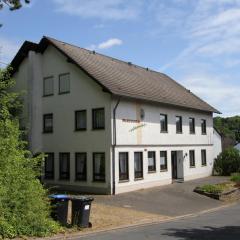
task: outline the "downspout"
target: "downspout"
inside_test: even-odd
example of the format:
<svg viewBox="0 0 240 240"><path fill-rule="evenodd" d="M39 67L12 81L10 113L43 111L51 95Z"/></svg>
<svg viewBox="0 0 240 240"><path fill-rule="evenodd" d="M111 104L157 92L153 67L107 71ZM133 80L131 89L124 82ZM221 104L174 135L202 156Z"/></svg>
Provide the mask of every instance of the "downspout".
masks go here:
<svg viewBox="0 0 240 240"><path fill-rule="evenodd" d="M115 195L115 155L116 139L116 111L118 106L120 102L121 97L119 97L115 106L113 110L113 137L112 154L112 194Z"/></svg>

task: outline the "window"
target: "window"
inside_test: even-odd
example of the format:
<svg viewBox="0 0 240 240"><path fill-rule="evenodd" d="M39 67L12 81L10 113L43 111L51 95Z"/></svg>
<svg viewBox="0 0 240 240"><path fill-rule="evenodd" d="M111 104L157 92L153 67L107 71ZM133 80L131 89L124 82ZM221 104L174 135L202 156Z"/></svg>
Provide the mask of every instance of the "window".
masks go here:
<svg viewBox="0 0 240 240"><path fill-rule="evenodd" d="M60 74L59 77L59 94L63 94L71 92L70 91L70 74L68 73L63 73L65 74Z"/></svg>
<svg viewBox="0 0 240 240"><path fill-rule="evenodd" d="M190 150L189 152L190 166L191 167L195 167L195 151L194 150Z"/></svg>
<svg viewBox="0 0 240 240"><path fill-rule="evenodd" d="M45 77L43 80L43 96L50 96L54 94L54 80L53 76L49 76L51 77Z"/></svg>
<svg viewBox="0 0 240 240"><path fill-rule="evenodd" d="M207 150L203 149L201 150L201 154L202 166L206 166L207 165L206 156L206 151Z"/></svg>
<svg viewBox="0 0 240 240"><path fill-rule="evenodd" d="M60 153L59 156L60 163L59 168L59 176L60 180L69 180L70 176L70 153Z"/></svg>
<svg viewBox="0 0 240 240"><path fill-rule="evenodd" d="M156 170L156 164L155 151L149 151L148 154L148 172L155 172Z"/></svg>
<svg viewBox="0 0 240 240"><path fill-rule="evenodd" d="M104 108L100 108L98 109L93 109L92 112L92 128L95 129L104 129L105 127L105 117Z"/></svg>
<svg viewBox="0 0 240 240"><path fill-rule="evenodd" d="M143 178L143 153L141 152L134 152L134 173L135 179Z"/></svg>
<svg viewBox="0 0 240 240"><path fill-rule="evenodd" d="M119 180L122 181L127 180L129 179L128 166L128 152L120 152L119 155Z"/></svg>
<svg viewBox="0 0 240 240"><path fill-rule="evenodd" d="M168 167L167 166L167 151L160 151L160 171L166 171Z"/></svg>
<svg viewBox="0 0 240 240"><path fill-rule="evenodd" d="M44 114L43 117L43 133L52 133L53 131L53 114Z"/></svg>
<svg viewBox="0 0 240 240"><path fill-rule="evenodd" d="M195 119L193 118L189 118L189 126L190 134L195 134Z"/></svg>
<svg viewBox="0 0 240 240"><path fill-rule="evenodd" d="M87 126L87 112L86 110L83 110L79 111L75 111L75 130L77 131L86 130Z"/></svg>
<svg viewBox="0 0 240 240"><path fill-rule="evenodd" d="M176 116L176 133L182 133L182 117L180 116Z"/></svg>
<svg viewBox="0 0 240 240"><path fill-rule="evenodd" d="M44 175L45 179L54 179L54 153L46 153L47 156L45 158L45 173Z"/></svg>
<svg viewBox="0 0 240 240"><path fill-rule="evenodd" d="M168 127L167 116L166 114L160 114L160 120L161 132L167 132L168 131Z"/></svg>
<svg viewBox="0 0 240 240"><path fill-rule="evenodd" d="M75 180L82 181L86 181L87 179L87 154L85 153L75 153Z"/></svg>
<svg viewBox="0 0 240 240"><path fill-rule="evenodd" d="M96 181L105 181L105 154L103 153L93 153L93 180Z"/></svg>
<svg viewBox="0 0 240 240"><path fill-rule="evenodd" d="M203 119L201 121L201 128L202 134L206 134L206 121L207 120Z"/></svg>

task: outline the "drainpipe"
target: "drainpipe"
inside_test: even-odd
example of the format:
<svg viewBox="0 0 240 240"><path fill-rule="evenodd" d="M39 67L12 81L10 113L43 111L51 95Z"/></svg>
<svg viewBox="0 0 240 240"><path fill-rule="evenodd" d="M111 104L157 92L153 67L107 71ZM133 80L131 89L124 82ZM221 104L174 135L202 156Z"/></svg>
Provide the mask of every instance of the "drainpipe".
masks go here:
<svg viewBox="0 0 240 240"><path fill-rule="evenodd" d="M119 97L117 102L113 110L113 137L112 154L112 194L115 195L115 155L116 139L116 111L118 106L120 102L121 97Z"/></svg>

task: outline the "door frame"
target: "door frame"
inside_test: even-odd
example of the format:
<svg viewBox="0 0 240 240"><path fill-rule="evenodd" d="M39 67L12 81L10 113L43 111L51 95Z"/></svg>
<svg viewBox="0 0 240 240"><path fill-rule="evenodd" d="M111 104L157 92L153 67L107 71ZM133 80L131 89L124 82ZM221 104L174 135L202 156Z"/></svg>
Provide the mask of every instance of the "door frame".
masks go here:
<svg viewBox="0 0 240 240"><path fill-rule="evenodd" d="M177 155L177 151L171 151L171 159L172 175L172 179L178 179L178 170Z"/></svg>

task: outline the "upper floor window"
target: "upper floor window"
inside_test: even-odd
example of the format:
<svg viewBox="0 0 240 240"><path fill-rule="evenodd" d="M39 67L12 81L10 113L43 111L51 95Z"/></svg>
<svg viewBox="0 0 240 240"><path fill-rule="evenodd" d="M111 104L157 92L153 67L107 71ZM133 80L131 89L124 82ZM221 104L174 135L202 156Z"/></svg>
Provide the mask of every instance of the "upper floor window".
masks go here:
<svg viewBox="0 0 240 240"><path fill-rule="evenodd" d="M43 117L43 133L52 133L53 131L53 114L44 114Z"/></svg>
<svg viewBox="0 0 240 240"><path fill-rule="evenodd" d="M160 170L162 171L166 171L168 167L167 164L167 151L160 151Z"/></svg>
<svg viewBox="0 0 240 240"><path fill-rule="evenodd" d="M156 170L156 162L155 151L149 151L148 154L148 172L155 172Z"/></svg>
<svg viewBox="0 0 240 240"><path fill-rule="evenodd" d="M143 178L143 153L141 152L134 152L134 175L135 179Z"/></svg>
<svg viewBox="0 0 240 240"><path fill-rule="evenodd" d="M195 134L195 119L193 118L189 118L189 128L190 134Z"/></svg>
<svg viewBox="0 0 240 240"><path fill-rule="evenodd" d="M87 179L87 153L75 153L75 179L81 181L86 181Z"/></svg>
<svg viewBox="0 0 240 240"><path fill-rule="evenodd" d="M69 180L70 176L70 153L60 153L59 156L60 163L59 166L59 176L60 180Z"/></svg>
<svg viewBox="0 0 240 240"><path fill-rule="evenodd" d="M63 94L71 92L70 91L70 73L63 73L65 74L60 74L59 77L59 94Z"/></svg>
<svg viewBox="0 0 240 240"><path fill-rule="evenodd" d="M75 111L75 130L78 131L82 130L86 130L87 126L87 111L85 110L81 110L79 111Z"/></svg>
<svg viewBox="0 0 240 240"><path fill-rule="evenodd" d="M92 128L95 129L104 129L105 127L105 113L104 108L99 108L97 109L93 109L92 112Z"/></svg>
<svg viewBox="0 0 240 240"><path fill-rule="evenodd" d="M168 124L167 115L165 114L160 114L160 122L161 132L167 132L168 130Z"/></svg>
<svg viewBox="0 0 240 240"><path fill-rule="evenodd" d="M195 151L194 150L190 150L189 153L190 167L195 167Z"/></svg>
<svg viewBox="0 0 240 240"><path fill-rule="evenodd" d="M119 155L119 180L122 181L127 180L129 179L128 164L128 152L120 152Z"/></svg>
<svg viewBox="0 0 240 240"><path fill-rule="evenodd" d="M202 166L206 166L207 164L206 155L206 151L207 150L203 149L201 151L201 158Z"/></svg>
<svg viewBox="0 0 240 240"><path fill-rule="evenodd" d="M176 133L182 133L182 117L180 116L176 116Z"/></svg>
<svg viewBox="0 0 240 240"><path fill-rule="evenodd" d="M206 121L207 120L203 119L201 121L201 128L202 134L206 134Z"/></svg>
<svg viewBox="0 0 240 240"><path fill-rule="evenodd" d="M47 156L45 158L45 173L44 175L45 179L54 179L54 153L46 153Z"/></svg>
<svg viewBox="0 0 240 240"><path fill-rule="evenodd" d="M54 77L52 76L48 76L50 77L45 77L43 80L43 96L50 96L54 94Z"/></svg>
<svg viewBox="0 0 240 240"><path fill-rule="evenodd" d="M103 181L104 183L105 179L105 154L103 153L93 153L93 180L96 181Z"/></svg>

